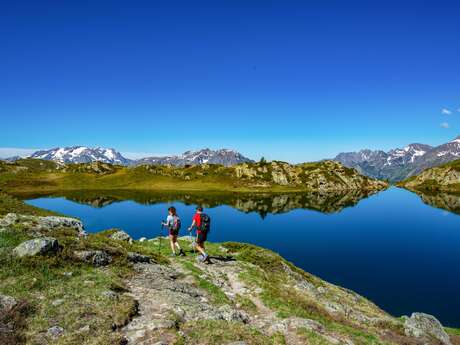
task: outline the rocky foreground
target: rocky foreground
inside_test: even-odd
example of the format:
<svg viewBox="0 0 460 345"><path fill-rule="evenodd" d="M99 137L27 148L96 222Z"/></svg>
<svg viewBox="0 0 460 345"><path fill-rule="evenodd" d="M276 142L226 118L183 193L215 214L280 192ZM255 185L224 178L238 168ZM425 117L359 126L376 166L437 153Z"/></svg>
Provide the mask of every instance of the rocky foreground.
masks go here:
<svg viewBox="0 0 460 345"><path fill-rule="evenodd" d="M460 344L454 331L447 332L433 316L415 312L410 317L394 318L355 292L328 283L299 269L272 252L255 246L238 243L208 244L213 264L205 265L196 261L187 238L180 238L188 256L167 258L168 244L165 238L133 240L122 230L114 229L95 234L85 234L81 222L72 218L27 216L10 213L0 219L0 344L234 344L446 344Z"/></svg>

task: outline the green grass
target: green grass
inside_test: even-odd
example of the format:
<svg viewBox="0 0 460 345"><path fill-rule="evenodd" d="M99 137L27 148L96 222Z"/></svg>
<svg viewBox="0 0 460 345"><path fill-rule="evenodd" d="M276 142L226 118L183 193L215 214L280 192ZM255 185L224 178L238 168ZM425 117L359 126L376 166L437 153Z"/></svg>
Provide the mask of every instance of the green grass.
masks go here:
<svg viewBox="0 0 460 345"><path fill-rule="evenodd" d="M265 336L259 331L251 327L241 323L216 320L199 320L185 323L181 326L181 330L185 333L186 340L178 341L175 344L188 344L193 345L197 344L220 345L237 341L243 341L250 345L281 345L282 343L272 338Z"/></svg>
<svg viewBox="0 0 460 345"><path fill-rule="evenodd" d="M322 336L321 335L310 330L305 328L300 328L297 332L299 336L301 336L305 341L307 343L310 345L329 345L332 344L328 341Z"/></svg>
<svg viewBox="0 0 460 345"><path fill-rule="evenodd" d="M214 284L206 279L202 277L203 271L197 267L190 261L181 260L181 263L185 269L187 269L192 275L194 277L198 287L208 292L212 299L212 303L217 305L230 304L232 303L222 290ZM194 258L191 259L194 260Z"/></svg>
<svg viewBox="0 0 460 345"><path fill-rule="evenodd" d="M445 327L446 332L450 335L460 336L460 328L455 328Z"/></svg>
<svg viewBox="0 0 460 345"><path fill-rule="evenodd" d="M0 217L9 213L16 213L21 214L41 216L58 215L58 213L42 209L26 204L20 200L17 199L5 193L0 192Z"/></svg>
<svg viewBox="0 0 460 345"><path fill-rule="evenodd" d="M154 261L163 264L169 262L166 258L149 247L136 242L131 243L113 240L107 237L113 230L90 235L86 238L78 239L75 229L54 229L52 236L58 240L61 248L57 255L36 257L17 258L12 255L13 248L30 237L28 230L17 224L13 229L0 232L0 293L11 296L19 300L26 301L32 310L27 317L27 327L16 339L26 338L29 343L41 342L47 329L53 326L59 326L65 328L65 334L52 344L81 344L86 342L93 344L110 344L119 342L119 337L112 329L125 325L135 312L137 307L135 300L127 295L120 295L115 300L106 297L101 293L108 290L117 291L126 291L123 280L133 274L126 258L129 251L151 256ZM105 268L96 268L89 264L75 261L72 254L75 250L88 250L90 249L103 250L113 256L113 262ZM78 330L85 326L89 326L90 330L82 333Z"/></svg>

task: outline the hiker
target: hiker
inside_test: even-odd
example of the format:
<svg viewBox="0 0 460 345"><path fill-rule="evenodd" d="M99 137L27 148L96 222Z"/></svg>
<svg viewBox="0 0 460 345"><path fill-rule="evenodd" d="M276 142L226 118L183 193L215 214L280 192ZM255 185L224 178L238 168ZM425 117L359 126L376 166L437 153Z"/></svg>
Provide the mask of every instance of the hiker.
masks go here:
<svg viewBox="0 0 460 345"><path fill-rule="evenodd" d="M210 217L203 213L203 208L199 206L196 208L196 212L192 219L192 223L188 230L190 233L196 226L196 244L195 248L201 253L201 261L205 263L210 263L209 256L205 251L205 242L210 229Z"/></svg>
<svg viewBox="0 0 460 345"><path fill-rule="evenodd" d="M169 232L170 245L172 252L171 256L176 256L176 246L179 251L179 256L185 256L184 252L181 248L177 240L177 239L181 225L181 222L179 217L177 214L175 207L172 206L168 208L168 215L166 221L162 221L162 225L167 227Z"/></svg>

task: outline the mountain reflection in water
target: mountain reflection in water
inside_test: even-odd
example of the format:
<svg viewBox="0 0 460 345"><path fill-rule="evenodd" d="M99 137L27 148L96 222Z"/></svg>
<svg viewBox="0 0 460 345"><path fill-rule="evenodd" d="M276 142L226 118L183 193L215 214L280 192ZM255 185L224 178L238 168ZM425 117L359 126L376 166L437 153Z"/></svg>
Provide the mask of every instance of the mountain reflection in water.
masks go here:
<svg viewBox="0 0 460 345"><path fill-rule="evenodd" d="M98 208L104 207L116 202L131 200L140 204L149 205L179 201L187 205L200 205L207 208L223 205L227 205L246 213L256 212L263 218L268 214L278 214L288 212L295 209L308 209L326 213L332 213L341 212L344 208L354 206L361 200L375 193L367 191L355 190L332 193L289 193L285 194L273 193L228 193L224 194L212 192L204 193L158 193L130 190L120 190L116 191L75 191L54 193L46 196L55 197L63 197L68 200ZM22 195L23 198L30 199L45 195Z"/></svg>

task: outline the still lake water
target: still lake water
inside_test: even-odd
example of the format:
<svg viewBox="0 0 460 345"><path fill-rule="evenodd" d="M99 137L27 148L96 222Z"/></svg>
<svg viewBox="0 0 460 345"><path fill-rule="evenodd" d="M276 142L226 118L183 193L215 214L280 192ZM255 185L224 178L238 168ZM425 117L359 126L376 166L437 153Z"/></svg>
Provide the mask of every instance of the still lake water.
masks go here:
<svg viewBox="0 0 460 345"><path fill-rule="evenodd" d="M93 232L114 227L122 228L134 238L159 236L160 231L160 221L166 217L166 210L169 205L174 205L182 219L184 236L197 202L210 206L205 210L212 217L212 229L208 239L212 241L236 241L252 243L275 251L298 266L328 281L353 290L368 298L393 315L408 315L415 311L422 311L437 316L444 325L460 327L460 215L427 205L415 194L401 189L391 189L351 203L343 202L341 198L306 200L299 196L294 201L288 197L258 200L256 196L242 200L235 197L227 202L225 197L208 202L188 196L173 197L131 198L95 197L91 200L74 197L43 197L27 200L29 204L80 218L84 222L86 230Z"/></svg>

